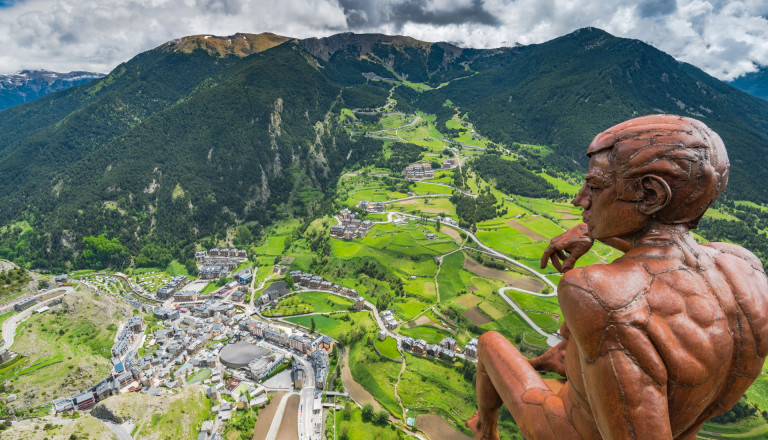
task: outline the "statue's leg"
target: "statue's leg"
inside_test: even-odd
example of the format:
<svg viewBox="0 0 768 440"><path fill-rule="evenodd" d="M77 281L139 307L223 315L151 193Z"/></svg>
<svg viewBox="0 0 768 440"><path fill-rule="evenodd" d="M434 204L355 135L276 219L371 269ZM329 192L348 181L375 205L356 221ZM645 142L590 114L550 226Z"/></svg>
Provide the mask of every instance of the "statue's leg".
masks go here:
<svg viewBox="0 0 768 440"><path fill-rule="evenodd" d="M502 403L506 405L524 436L530 440L547 439L558 440L581 439L580 435L574 429L565 412L562 399L549 388L523 355L505 338L497 332L487 332L480 338L478 348L478 366L476 380L478 411L467 423L477 439L498 439L497 426L498 411Z"/></svg>

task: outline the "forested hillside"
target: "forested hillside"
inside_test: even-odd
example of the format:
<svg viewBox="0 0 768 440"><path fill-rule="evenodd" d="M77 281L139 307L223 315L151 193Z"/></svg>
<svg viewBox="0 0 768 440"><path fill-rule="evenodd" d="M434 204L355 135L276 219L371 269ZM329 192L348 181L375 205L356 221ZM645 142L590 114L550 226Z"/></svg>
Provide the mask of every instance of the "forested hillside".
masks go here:
<svg viewBox="0 0 768 440"><path fill-rule="evenodd" d="M233 228L253 238L277 218L312 216L332 208L329 202L339 176L350 166L372 164L397 172L423 155L419 145L398 142L397 130L366 137L383 115L408 113L434 119L434 131L420 134L423 144L460 133L455 121L467 121L499 151L507 149L519 153L520 162L482 158L473 163L477 173L507 193L535 197L565 198L532 170L575 175L585 170L584 150L595 134L624 119L655 112L678 113L702 119L724 137L733 164L728 195L733 199L768 201L768 182L764 181L768 156L768 104L638 41L617 38L597 29L585 29L540 45L488 50L465 49L446 43L428 43L401 36L341 34L321 39L294 40L270 34L217 37L196 36L170 42L123 63L102 79L0 112L0 225L0 255L25 265L59 270L89 265L82 252L95 243L120 243L128 260L140 254L145 265L176 259L190 264L197 243L230 240ZM487 218L494 203L489 193L486 206L466 200L466 221ZM528 154L520 144L545 145L546 154Z"/></svg>
<svg viewBox="0 0 768 440"><path fill-rule="evenodd" d="M726 143L734 170L728 192L734 197L768 202L768 188L762 178L768 170L768 103L724 83L640 41L614 37L598 29L587 28L542 44L528 46L482 58L468 64L481 72L467 80L453 82L440 89L408 97L410 102L449 118L450 114L444 103L448 100L468 114L480 131L495 141L505 143L520 142L552 145L558 153L556 163L560 168L580 169L586 165L584 151L595 134L626 119L650 113L676 113L700 119L719 133Z"/></svg>

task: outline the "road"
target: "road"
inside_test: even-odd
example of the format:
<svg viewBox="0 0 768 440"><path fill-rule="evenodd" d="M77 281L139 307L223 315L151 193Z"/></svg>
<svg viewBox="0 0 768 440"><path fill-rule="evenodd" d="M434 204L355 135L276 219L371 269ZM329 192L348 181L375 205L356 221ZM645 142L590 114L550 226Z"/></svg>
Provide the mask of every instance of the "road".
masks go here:
<svg viewBox="0 0 768 440"><path fill-rule="evenodd" d="M282 420L289 397L298 394L293 392L285 395L281 400L278 408L266 437L265 440L276 440Z"/></svg>
<svg viewBox="0 0 768 440"><path fill-rule="evenodd" d="M299 393L300 401L298 412L298 438L307 440L318 438L314 433L314 427L316 423L322 423L322 414L313 414L312 410L315 396L318 392L315 387L315 375L313 367L306 358L282 347L272 344L265 340L261 340L258 345L283 354L284 355L292 355L294 359L300 363L305 373L305 378L301 392ZM287 398L284 398L273 421L268 435L266 440L274 440L278 432ZM275 437L271 437L273 430ZM294 392L290 394L298 394Z"/></svg>
<svg viewBox="0 0 768 440"><path fill-rule="evenodd" d="M31 298L39 298L44 297L58 290L66 289L72 286L64 286L62 287L57 287L49 289L37 294L23 299ZM9 311L13 310L15 304L22 300L22 299L18 299L11 304L0 308L0 314L3 314Z"/></svg>
<svg viewBox="0 0 768 440"><path fill-rule="evenodd" d="M112 431L118 438L120 440L133 440L133 437L127 432L123 426L115 423L104 420L102 420Z"/></svg>
<svg viewBox="0 0 768 440"><path fill-rule="evenodd" d="M499 295L538 333L547 338L547 343L550 347L554 347L563 339L557 335L546 332L537 325L524 311L519 305L506 294L506 290L519 290L519 289L508 287L503 287L499 289Z"/></svg>
<svg viewBox="0 0 768 440"><path fill-rule="evenodd" d="M533 294L537 296L557 296L557 286L551 281L543 275L526 265L517 261L494 249L484 244L471 232L458 226L443 222L443 226L452 228L464 232L468 236L487 254L504 260L524 269L528 272L540 279L552 288L553 292L549 294L539 294L527 291L522 291ZM513 301L504 292L511 288L503 288L499 290L500 296L519 314L523 317L523 319L531 325L533 329L547 338L547 344L551 346L556 345L563 339L558 335L545 332L529 318L527 314ZM413 219L420 219L419 217L408 214L400 214L406 217ZM433 218L426 220L434 222ZM521 291L520 289L514 289Z"/></svg>
<svg viewBox="0 0 768 440"><path fill-rule="evenodd" d="M259 284L258 288L253 289L253 284L255 284L256 273L254 272L251 291L252 291L250 303L249 305L251 309L247 310L250 314L255 308L254 304L256 296L256 292L261 291L264 287L265 283L270 280L275 278L276 274L273 273L268 276ZM258 269L258 267L255 268Z"/></svg>
<svg viewBox="0 0 768 440"><path fill-rule="evenodd" d="M555 291L551 296L556 296L557 286L545 276L532 268L518 261L513 259L498 251L482 243L477 236L473 233L456 225L442 221L441 226L448 227L460 231L466 234L487 254L495 257L500 258L525 270L541 280ZM415 220L422 220L418 216L396 212L391 213L395 214ZM426 221L435 222L433 218Z"/></svg>
<svg viewBox="0 0 768 440"><path fill-rule="evenodd" d="M71 293L74 292L74 288L70 286L51 290L63 290L62 294L43 302L37 304L8 318L2 325L2 330L3 344L0 348L7 350L12 347L15 339L15 333L19 324L30 317L33 313L35 309L38 309ZM45 294L50 294L50 291Z"/></svg>

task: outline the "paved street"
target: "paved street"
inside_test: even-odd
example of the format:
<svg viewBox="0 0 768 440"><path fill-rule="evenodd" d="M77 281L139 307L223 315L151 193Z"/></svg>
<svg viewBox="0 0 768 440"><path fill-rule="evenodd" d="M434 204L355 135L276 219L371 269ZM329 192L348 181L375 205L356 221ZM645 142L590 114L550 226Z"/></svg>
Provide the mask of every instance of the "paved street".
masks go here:
<svg viewBox="0 0 768 440"><path fill-rule="evenodd" d="M73 287L64 287L59 289L63 291L60 295L43 302L36 304L29 308L8 318L7 320L3 322L2 331L3 344L0 349L9 350L14 343L16 330L19 324L30 317L35 312L33 311L53 302L74 291ZM46 295L50 293L46 291Z"/></svg>

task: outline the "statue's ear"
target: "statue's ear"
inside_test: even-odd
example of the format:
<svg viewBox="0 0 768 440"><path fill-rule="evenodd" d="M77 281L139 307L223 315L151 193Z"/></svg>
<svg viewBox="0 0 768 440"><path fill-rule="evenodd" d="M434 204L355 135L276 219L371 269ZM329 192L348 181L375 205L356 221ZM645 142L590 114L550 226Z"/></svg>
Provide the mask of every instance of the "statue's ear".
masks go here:
<svg viewBox="0 0 768 440"><path fill-rule="evenodd" d="M642 197L639 202L638 209L642 214L648 215L652 215L662 210L670 201L672 197L672 193L670 188L666 181L660 177L655 175L649 174L640 178L640 187L642 191Z"/></svg>

